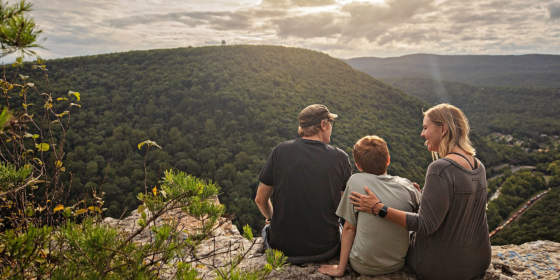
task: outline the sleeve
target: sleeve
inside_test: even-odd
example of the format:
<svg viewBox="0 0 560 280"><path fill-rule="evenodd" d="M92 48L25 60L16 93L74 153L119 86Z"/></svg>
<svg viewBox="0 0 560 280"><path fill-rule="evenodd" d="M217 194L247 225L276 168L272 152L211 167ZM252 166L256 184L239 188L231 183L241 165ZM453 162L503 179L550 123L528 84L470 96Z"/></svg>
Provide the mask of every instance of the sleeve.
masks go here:
<svg viewBox="0 0 560 280"><path fill-rule="evenodd" d="M276 151L276 147L269 155L267 160L259 175L259 181L269 186L274 186L273 169L273 163Z"/></svg>
<svg viewBox="0 0 560 280"><path fill-rule="evenodd" d="M415 231L422 234L430 235L438 229L446 216L450 205L449 196L449 182L436 173L427 175L424 189L422 194L420 206L418 213L407 213L406 218L407 229L411 231Z"/></svg>
<svg viewBox="0 0 560 280"><path fill-rule="evenodd" d="M341 161L342 163L342 173L343 179L342 177L341 191L344 191L346 188L347 190L346 185L349 179L352 174L352 166L350 162L348 155L344 152L341 153L345 156L343 156Z"/></svg>
<svg viewBox="0 0 560 280"><path fill-rule="evenodd" d="M346 221L353 225L355 228L357 225L357 212L354 211L354 207L350 201L349 196L351 192L349 184L348 184L343 194L337 209L336 211L336 215L342 218Z"/></svg>

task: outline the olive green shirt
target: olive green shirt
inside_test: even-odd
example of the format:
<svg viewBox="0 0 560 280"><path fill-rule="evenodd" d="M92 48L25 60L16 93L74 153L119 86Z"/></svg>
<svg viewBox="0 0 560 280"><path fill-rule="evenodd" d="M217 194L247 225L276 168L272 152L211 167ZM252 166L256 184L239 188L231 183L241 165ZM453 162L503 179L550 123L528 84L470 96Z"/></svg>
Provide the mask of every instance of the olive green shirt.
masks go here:
<svg viewBox="0 0 560 280"><path fill-rule="evenodd" d="M377 275L389 273L399 270L403 267L409 244L409 233L406 229L383 218L368 213L355 211L349 199L351 192L357 192L365 194L364 185L375 193L380 200L387 206L409 212L417 212L421 193L413 187L411 182L407 179L396 176L384 175L376 175L368 173L358 173L351 176L347 183L346 189L336 212L337 215L356 227L356 234L349 257L352 268L361 274L372 275Z"/></svg>

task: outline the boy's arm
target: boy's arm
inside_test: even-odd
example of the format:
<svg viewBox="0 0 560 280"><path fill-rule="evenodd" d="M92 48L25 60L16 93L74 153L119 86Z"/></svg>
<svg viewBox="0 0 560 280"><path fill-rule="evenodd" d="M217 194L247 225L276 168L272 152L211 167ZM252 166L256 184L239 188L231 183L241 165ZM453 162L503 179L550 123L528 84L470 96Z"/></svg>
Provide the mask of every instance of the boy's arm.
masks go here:
<svg viewBox="0 0 560 280"><path fill-rule="evenodd" d="M340 257L338 265L323 265L319 268L319 272L325 274L336 277L344 275L349 258L349 255L352 247L356 232L356 227L347 221L346 221L343 228L342 235Z"/></svg>

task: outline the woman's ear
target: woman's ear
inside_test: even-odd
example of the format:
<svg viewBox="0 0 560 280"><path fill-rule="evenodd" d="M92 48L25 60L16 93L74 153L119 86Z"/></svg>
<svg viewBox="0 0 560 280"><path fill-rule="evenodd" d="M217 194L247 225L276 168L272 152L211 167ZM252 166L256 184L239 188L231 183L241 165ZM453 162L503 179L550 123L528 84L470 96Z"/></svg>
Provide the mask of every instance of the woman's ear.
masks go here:
<svg viewBox="0 0 560 280"><path fill-rule="evenodd" d="M390 166L391 159L389 154L387 160L387 165L386 165L388 169L389 164Z"/></svg>
<svg viewBox="0 0 560 280"><path fill-rule="evenodd" d="M448 126L444 123L442 126L442 136L445 136L447 134L448 130Z"/></svg>

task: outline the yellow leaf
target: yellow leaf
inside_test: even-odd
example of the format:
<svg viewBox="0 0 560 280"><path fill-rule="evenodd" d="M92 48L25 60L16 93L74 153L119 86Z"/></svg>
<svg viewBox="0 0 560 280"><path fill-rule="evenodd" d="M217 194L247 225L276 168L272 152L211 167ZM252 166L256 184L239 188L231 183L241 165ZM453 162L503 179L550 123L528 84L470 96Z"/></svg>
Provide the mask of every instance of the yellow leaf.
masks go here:
<svg viewBox="0 0 560 280"><path fill-rule="evenodd" d="M77 101L80 101L80 94L79 92L75 92L70 90L68 93L69 96L72 95L76 97Z"/></svg>
<svg viewBox="0 0 560 280"><path fill-rule="evenodd" d="M47 109L51 109L53 106L51 102L47 102L44 104L44 108Z"/></svg>
<svg viewBox="0 0 560 280"><path fill-rule="evenodd" d="M157 187L154 187L152 190L153 195L156 196L157 196Z"/></svg>
<svg viewBox="0 0 560 280"><path fill-rule="evenodd" d="M59 97L55 99L58 101L66 101L69 99L65 97Z"/></svg>
<svg viewBox="0 0 560 280"><path fill-rule="evenodd" d="M100 208L96 206L89 206L88 209L89 210L92 212L96 212L100 213L102 212Z"/></svg>
<svg viewBox="0 0 560 280"><path fill-rule="evenodd" d="M64 205L60 204L58 204L53 210L54 214L55 213L59 211L64 210Z"/></svg>
<svg viewBox="0 0 560 280"><path fill-rule="evenodd" d="M38 158L33 158L33 162L34 160L38 165L42 166L43 164L43 162Z"/></svg>
<svg viewBox="0 0 560 280"><path fill-rule="evenodd" d="M87 213L88 210L86 209L79 209L75 211L75 215L80 215L86 213Z"/></svg>
<svg viewBox="0 0 560 280"><path fill-rule="evenodd" d="M55 166L58 168L61 168L63 164L60 160L58 160L55 162Z"/></svg>
<svg viewBox="0 0 560 280"><path fill-rule="evenodd" d="M62 117L69 114L69 111L68 112L67 110L63 112L55 115L58 117Z"/></svg>
<svg viewBox="0 0 560 280"><path fill-rule="evenodd" d="M49 144L42 142L44 143L40 143L35 145L38 150L42 152L45 152L49 150L50 148Z"/></svg>

